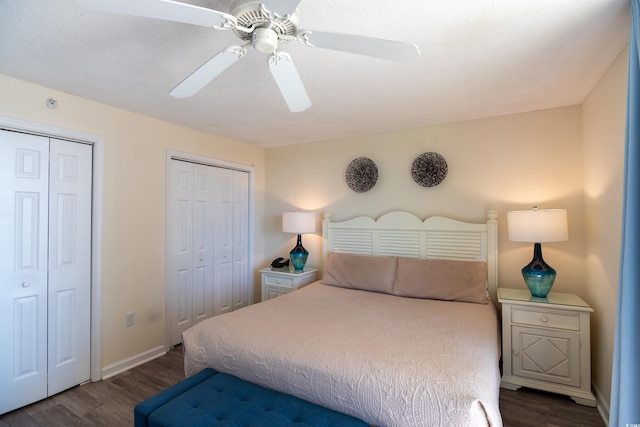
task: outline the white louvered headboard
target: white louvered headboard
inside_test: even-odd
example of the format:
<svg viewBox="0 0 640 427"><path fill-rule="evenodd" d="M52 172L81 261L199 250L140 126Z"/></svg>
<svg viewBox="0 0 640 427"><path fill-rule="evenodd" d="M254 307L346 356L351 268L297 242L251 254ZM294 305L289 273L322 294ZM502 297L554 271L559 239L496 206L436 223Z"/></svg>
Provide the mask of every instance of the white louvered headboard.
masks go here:
<svg viewBox="0 0 640 427"><path fill-rule="evenodd" d="M496 295L498 283L497 212L490 210L487 215L487 223L469 223L438 216L429 218L423 221L411 213L400 211L387 213L376 220L363 216L340 222L332 222L329 213L324 213L323 226L323 273L329 251L367 255L398 256L421 258L465 260L476 260L480 258L486 260L488 269L488 287L492 300L496 302Z"/></svg>

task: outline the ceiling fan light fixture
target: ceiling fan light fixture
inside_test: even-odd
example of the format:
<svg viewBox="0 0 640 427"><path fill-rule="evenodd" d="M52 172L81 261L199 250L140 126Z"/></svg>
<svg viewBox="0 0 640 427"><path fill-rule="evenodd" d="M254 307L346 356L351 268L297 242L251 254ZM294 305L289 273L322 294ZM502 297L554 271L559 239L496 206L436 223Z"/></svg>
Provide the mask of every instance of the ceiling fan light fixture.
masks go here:
<svg viewBox="0 0 640 427"><path fill-rule="evenodd" d="M309 47L318 47L385 59L406 62L417 61L421 55L418 47L412 44L349 34L304 30L298 31L298 19L297 8L301 0L231 0L230 14L174 0L76 0L80 5L98 10L203 26L221 30L231 29L243 42L242 46L230 46L222 50L208 60L168 93L175 98L184 98L192 96L244 56L249 43L258 51L268 55L267 63L274 79L291 112L300 112L309 108L311 103L299 73L289 53L278 51L278 46L296 40Z"/></svg>
<svg viewBox="0 0 640 427"><path fill-rule="evenodd" d="M273 30L269 28L256 28L253 33L252 38L252 44L255 49L261 53L270 54L274 52L278 46L278 37L277 33Z"/></svg>

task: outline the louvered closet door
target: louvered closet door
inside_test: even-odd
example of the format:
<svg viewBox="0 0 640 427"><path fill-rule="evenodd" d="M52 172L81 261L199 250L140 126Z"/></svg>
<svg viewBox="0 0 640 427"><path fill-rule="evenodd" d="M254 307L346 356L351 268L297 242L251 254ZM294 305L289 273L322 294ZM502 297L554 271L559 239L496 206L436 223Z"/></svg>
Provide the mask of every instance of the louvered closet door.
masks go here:
<svg viewBox="0 0 640 427"><path fill-rule="evenodd" d="M0 414L34 402L90 379L90 285L91 239L91 146L0 130L0 341L3 345L0 354Z"/></svg>

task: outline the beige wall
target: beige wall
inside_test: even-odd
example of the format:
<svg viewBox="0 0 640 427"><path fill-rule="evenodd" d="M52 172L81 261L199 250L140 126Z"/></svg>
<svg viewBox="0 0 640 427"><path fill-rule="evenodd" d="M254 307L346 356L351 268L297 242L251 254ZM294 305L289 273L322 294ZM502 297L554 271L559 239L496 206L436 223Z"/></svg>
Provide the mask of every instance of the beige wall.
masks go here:
<svg viewBox="0 0 640 427"><path fill-rule="evenodd" d="M406 210L423 218L442 214L469 221L484 221L487 209L498 209L500 258L499 273L502 286L525 288L519 269L531 260L533 249L532 245L508 241L506 231L506 210L527 209L536 204L542 208L568 208L571 239L566 242L546 244L543 250L547 261L559 271L555 291L580 291L584 278L583 202L582 191L582 150L579 106L523 114L420 128L364 137L272 149L267 149L266 242L266 256L285 255L295 244L294 237L279 232L281 211L298 208L317 211L320 222L322 212L329 211L336 220L362 215L378 216L393 209ZM410 172L411 164L416 155L432 150L443 155L448 162L448 175L442 184L431 188L421 187L413 181ZM355 193L348 188L344 180L345 169L351 159L365 155L377 163L380 178L373 189L365 193ZM304 235L303 242L310 252L309 265L320 265L321 241L318 235Z"/></svg>
<svg viewBox="0 0 640 427"><path fill-rule="evenodd" d="M558 271L554 291L577 293L595 308L592 324L593 380L598 398L607 405L609 401L619 246L626 75L626 51L616 61L582 106L575 106L479 120L432 126L349 139L270 149L266 152L266 205L265 252L267 257L285 256L295 244L294 237L281 232L280 219L283 211L299 208L318 212L318 222L326 210L337 220L363 215L378 216L391 210L406 210L423 217L445 214L462 220L483 221L486 209L497 209L499 216L499 286L526 289L519 270L531 260L532 245L508 241L506 230L506 211L516 209L526 209L535 204L542 208L568 208L570 241L543 244L544 259ZM411 163L417 154L432 150L443 155L448 162L449 172L444 182L437 187L423 188L414 183L410 174ZM351 160L361 155L376 161L380 178L373 189L365 193L353 193L344 182L345 168ZM321 239L318 233L303 236L303 243L310 253L309 265L320 266Z"/></svg>
<svg viewBox="0 0 640 427"><path fill-rule="evenodd" d="M202 133L186 128L9 78L0 75L0 116L104 136L104 185L102 289L102 368L136 356L164 344L165 188L166 155L168 149L254 166L255 206L255 248L254 259L258 265L262 265L263 205L265 161L263 149ZM136 311L136 323L134 327L124 328L124 314L130 311ZM58 108L54 110L46 108L44 100L50 97L58 100ZM259 277L254 284L259 290Z"/></svg>
<svg viewBox="0 0 640 427"><path fill-rule="evenodd" d="M617 59L583 104L584 185L585 209L585 254L587 273L582 292L593 306L592 330L593 380L597 397L608 405L601 409L608 417L611 386L611 379L619 264L622 205L626 96L627 53L626 49Z"/></svg>

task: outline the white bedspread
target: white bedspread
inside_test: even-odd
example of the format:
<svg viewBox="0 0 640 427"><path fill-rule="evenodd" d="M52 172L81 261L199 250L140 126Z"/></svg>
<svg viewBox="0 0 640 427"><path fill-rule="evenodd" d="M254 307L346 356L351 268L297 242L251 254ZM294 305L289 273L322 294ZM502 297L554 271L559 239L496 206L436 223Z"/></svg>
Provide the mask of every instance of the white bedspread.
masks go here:
<svg viewBox="0 0 640 427"><path fill-rule="evenodd" d="M356 417L376 426L418 427L441 426L502 426L498 402L499 386L499 340L496 310L492 305L413 299L363 291L344 289L315 283L293 293L203 321L183 334L186 374L191 375L206 366Z"/></svg>

